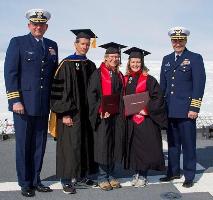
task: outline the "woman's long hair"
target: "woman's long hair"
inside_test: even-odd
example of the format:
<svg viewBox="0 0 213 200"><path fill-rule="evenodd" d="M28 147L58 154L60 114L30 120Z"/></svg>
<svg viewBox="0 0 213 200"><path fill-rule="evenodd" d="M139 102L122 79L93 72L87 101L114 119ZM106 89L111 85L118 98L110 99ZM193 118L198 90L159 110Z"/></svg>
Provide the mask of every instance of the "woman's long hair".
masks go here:
<svg viewBox="0 0 213 200"><path fill-rule="evenodd" d="M141 58L141 68L142 72L146 73L150 70L145 66L144 62L144 58ZM129 58L127 64L126 68L126 72L125 75L130 75L131 73L130 62L131 58Z"/></svg>

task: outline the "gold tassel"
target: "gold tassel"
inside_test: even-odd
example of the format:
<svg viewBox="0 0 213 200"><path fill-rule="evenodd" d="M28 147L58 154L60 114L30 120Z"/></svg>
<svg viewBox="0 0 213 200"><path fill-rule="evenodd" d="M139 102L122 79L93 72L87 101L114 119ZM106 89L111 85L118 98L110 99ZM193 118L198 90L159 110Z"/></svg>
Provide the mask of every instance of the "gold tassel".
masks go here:
<svg viewBox="0 0 213 200"><path fill-rule="evenodd" d="M91 43L91 48L96 48L96 38L94 38Z"/></svg>
<svg viewBox="0 0 213 200"><path fill-rule="evenodd" d="M49 132L52 137L57 138L57 118L56 113L55 113L51 111L50 114L49 121L49 125L48 123L49 127Z"/></svg>

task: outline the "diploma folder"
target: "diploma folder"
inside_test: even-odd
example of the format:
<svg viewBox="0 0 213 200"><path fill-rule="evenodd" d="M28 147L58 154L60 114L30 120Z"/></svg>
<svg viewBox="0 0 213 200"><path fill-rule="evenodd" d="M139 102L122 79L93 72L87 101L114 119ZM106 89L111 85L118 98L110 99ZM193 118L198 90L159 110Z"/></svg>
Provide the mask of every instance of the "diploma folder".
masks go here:
<svg viewBox="0 0 213 200"><path fill-rule="evenodd" d="M138 113L143 109L144 109L145 105L146 107L148 103L150 98L149 96L149 92L147 90L146 92L138 93L124 96L123 98L124 100L125 110L125 114L126 116L133 115Z"/></svg>
<svg viewBox="0 0 213 200"><path fill-rule="evenodd" d="M120 98L120 94L114 94L110 95L106 95L102 96L102 104L101 102L102 108L102 113L109 112L107 113L114 114L119 113L119 106Z"/></svg>

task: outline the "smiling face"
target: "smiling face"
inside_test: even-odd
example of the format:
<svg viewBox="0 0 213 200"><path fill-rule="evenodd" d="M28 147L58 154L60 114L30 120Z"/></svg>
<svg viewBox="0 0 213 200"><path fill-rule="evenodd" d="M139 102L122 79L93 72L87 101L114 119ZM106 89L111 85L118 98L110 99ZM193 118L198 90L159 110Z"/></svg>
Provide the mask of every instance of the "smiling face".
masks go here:
<svg viewBox="0 0 213 200"><path fill-rule="evenodd" d="M82 38L78 38L80 39L77 39L75 43L76 53L78 55L86 55L89 49L90 45L90 39Z"/></svg>
<svg viewBox="0 0 213 200"><path fill-rule="evenodd" d="M108 67L113 69L119 65L119 62L120 58L118 53L114 53L116 54L106 54L105 57L105 63L107 67L108 65Z"/></svg>
<svg viewBox="0 0 213 200"><path fill-rule="evenodd" d="M172 46L174 50L177 54L181 54L184 50L187 42L187 39L171 39Z"/></svg>
<svg viewBox="0 0 213 200"><path fill-rule="evenodd" d="M142 67L142 62L140 58L130 58L129 63L129 68L130 68L132 72L138 72Z"/></svg>
<svg viewBox="0 0 213 200"><path fill-rule="evenodd" d="M29 24L28 22L28 27L31 33L34 37L39 39L42 38L46 31L48 27L48 24L44 23L34 23L30 22Z"/></svg>

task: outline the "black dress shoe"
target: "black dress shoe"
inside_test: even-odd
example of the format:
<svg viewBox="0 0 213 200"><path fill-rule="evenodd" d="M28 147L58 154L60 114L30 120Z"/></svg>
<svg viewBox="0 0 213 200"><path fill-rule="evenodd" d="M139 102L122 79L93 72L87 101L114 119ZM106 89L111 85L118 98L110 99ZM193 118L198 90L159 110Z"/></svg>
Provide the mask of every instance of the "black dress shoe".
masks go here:
<svg viewBox="0 0 213 200"><path fill-rule="evenodd" d="M51 187L45 186L42 184L37 185L35 188L38 192L51 192L54 190L50 189L50 188Z"/></svg>
<svg viewBox="0 0 213 200"><path fill-rule="evenodd" d="M33 189L29 188L22 187L21 190L21 194L26 197L31 197L35 196L35 191Z"/></svg>
<svg viewBox="0 0 213 200"><path fill-rule="evenodd" d="M175 179L180 179L180 176L166 176L159 179L161 182L167 182L171 181Z"/></svg>
<svg viewBox="0 0 213 200"><path fill-rule="evenodd" d="M189 188L193 186L194 185L193 181L184 181L183 185L182 186L186 188Z"/></svg>

